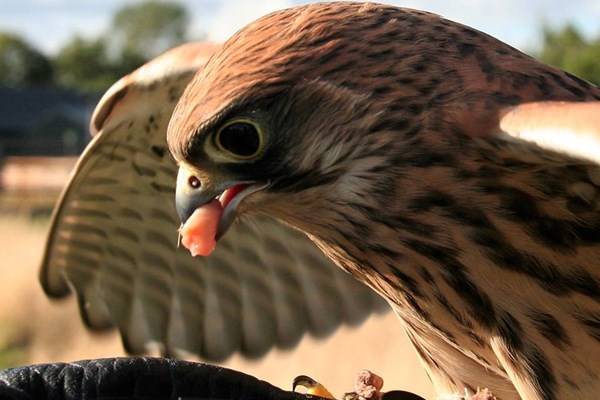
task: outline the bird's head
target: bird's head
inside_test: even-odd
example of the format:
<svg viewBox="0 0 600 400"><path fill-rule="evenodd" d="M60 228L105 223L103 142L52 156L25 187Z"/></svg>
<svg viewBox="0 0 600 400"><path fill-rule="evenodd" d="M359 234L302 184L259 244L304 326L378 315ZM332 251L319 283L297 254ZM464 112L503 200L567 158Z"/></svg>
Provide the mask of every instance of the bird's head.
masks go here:
<svg viewBox="0 0 600 400"><path fill-rule="evenodd" d="M331 201L352 201L353 197L367 197L372 185L369 174L384 163L383 158L373 157L373 149L383 150L387 143L380 138L364 135L381 123L379 101L371 90L391 84L379 72L386 64L373 54L395 46L390 42L381 44L380 50L365 46L359 32L385 16L384 9L357 4L344 8L324 4L293 8L269 15L244 28L231 38L192 81L178 103L168 130L169 147L180 166L176 201L180 217L185 222L198 207L220 195L224 207L220 228L221 235L236 216L247 212L268 214L295 223L319 215ZM355 186L350 192L341 182L364 183L364 190ZM377 87L371 87L371 81L377 81Z"/></svg>
<svg viewBox="0 0 600 400"><path fill-rule="evenodd" d="M340 205L364 213L371 209L385 210L387 201L408 188L398 178L404 173L392 170L420 162L443 145L446 154L459 151L452 138L426 137L422 132L440 132L458 116L474 129L494 122L478 119L475 99L481 99L477 70L467 61L478 62L471 54L476 46L484 47L490 38L476 31L451 23L434 14L371 3L342 3L311 4L270 14L245 27L228 40L191 82L178 103L169 126L167 140L171 151L180 166L176 201L180 218L185 222L197 208L220 196L223 207L219 235L225 231L236 215L247 213L265 213L290 223L310 233L315 226L349 219L339 212ZM448 104L459 104L460 109L448 111ZM505 52L521 56L507 46Z"/></svg>

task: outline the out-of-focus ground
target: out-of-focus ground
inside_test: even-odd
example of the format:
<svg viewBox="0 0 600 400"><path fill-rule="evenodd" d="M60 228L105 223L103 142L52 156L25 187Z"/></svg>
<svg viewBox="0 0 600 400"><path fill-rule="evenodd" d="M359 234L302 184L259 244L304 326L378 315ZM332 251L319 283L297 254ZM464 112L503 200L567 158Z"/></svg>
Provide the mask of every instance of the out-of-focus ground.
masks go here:
<svg viewBox="0 0 600 400"><path fill-rule="evenodd" d="M33 363L53 362L105 357L125 356L117 333L93 334L86 330L81 322L74 298L52 302L45 297L38 283L37 274L49 222L48 209L58 195L57 189L66 179L75 159L43 159L21 160L16 159L4 164L0 174L0 183L3 189L0 193L0 368ZM384 390L401 389L415 392L427 398L433 397L432 388L409 343L398 320L391 312L383 316L372 317L359 328L343 328L328 339L318 341L312 338L305 338L296 350L288 352L275 351L259 361L249 361L234 357L221 365L251 374L289 391L294 377L301 374L308 375L322 382L337 396L351 390L356 373L362 369L369 369L383 377L385 381Z"/></svg>

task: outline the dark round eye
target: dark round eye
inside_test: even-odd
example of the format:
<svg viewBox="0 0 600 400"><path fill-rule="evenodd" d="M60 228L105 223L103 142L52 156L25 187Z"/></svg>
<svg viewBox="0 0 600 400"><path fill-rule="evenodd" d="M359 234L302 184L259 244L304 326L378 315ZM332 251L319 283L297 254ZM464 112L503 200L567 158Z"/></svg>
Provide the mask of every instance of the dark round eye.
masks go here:
<svg viewBox="0 0 600 400"><path fill-rule="evenodd" d="M244 119L232 121L223 126L216 134L215 141L218 148L228 153L238 159L244 160L252 158L259 154L263 147L263 141L262 132L257 124L252 121Z"/></svg>
<svg viewBox="0 0 600 400"><path fill-rule="evenodd" d="M190 187L196 189L201 187L201 181L198 177L191 175L188 179L188 183Z"/></svg>

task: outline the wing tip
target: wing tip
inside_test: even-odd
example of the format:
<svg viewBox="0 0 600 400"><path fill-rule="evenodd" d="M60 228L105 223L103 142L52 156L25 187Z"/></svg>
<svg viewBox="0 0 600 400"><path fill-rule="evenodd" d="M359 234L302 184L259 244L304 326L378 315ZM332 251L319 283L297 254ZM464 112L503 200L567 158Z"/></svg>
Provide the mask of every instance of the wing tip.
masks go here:
<svg viewBox="0 0 600 400"><path fill-rule="evenodd" d="M194 42L181 45L169 50L144 64L112 85L101 98L92 115L90 123L90 130L93 137L101 131L116 105L127 95L131 88L137 85L148 86L165 76L195 73L220 45L209 42Z"/></svg>

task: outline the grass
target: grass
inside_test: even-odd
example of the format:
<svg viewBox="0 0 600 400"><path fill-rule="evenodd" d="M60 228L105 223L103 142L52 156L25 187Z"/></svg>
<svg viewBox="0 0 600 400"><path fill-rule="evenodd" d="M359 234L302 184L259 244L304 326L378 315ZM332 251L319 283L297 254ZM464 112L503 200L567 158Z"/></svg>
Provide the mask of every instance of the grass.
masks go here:
<svg viewBox="0 0 600 400"><path fill-rule="evenodd" d="M13 345L15 344L7 343L2 347L0 347L0 369L5 369L25 364L27 359L27 355L26 348Z"/></svg>
<svg viewBox="0 0 600 400"><path fill-rule="evenodd" d="M31 336L29 328L33 320L40 317L30 314L35 303L31 295L31 288L34 281L34 267L39 261L37 254L41 255L39 242L42 238L47 225L47 218L34 224L30 222L28 214L16 213L12 209L10 214L0 214L0 369L25 364L28 360L29 349ZM0 201L1 205L6 205L4 201Z"/></svg>
<svg viewBox="0 0 600 400"><path fill-rule="evenodd" d="M17 328L12 330L11 332L4 332L4 336L0 340L0 369L3 369L25 364L28 359L28 354L27 350L29 345L29 335L18 327L18 321L17 324ZM1 326L14 326L11 321L0 321Z"/></svg>

